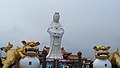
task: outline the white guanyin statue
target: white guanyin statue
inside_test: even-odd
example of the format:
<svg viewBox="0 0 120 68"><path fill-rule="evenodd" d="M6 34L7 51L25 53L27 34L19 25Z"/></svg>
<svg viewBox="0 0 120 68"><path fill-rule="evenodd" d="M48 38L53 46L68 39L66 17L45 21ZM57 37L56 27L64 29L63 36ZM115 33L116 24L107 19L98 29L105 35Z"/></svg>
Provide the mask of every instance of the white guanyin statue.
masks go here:
<svg viewBox="0 0 120 68"><path fill-rule="evenodd" d="M51 48L49 54L48 53L47 58L51 58L60 59L62 58L61 49L61 43L62 37L64 33L64 30L61 25L59 21L60 17L59 13L57 12L56 11L53 17L53 20L49 27L47 31L50 35L50 44Z"/></svg>

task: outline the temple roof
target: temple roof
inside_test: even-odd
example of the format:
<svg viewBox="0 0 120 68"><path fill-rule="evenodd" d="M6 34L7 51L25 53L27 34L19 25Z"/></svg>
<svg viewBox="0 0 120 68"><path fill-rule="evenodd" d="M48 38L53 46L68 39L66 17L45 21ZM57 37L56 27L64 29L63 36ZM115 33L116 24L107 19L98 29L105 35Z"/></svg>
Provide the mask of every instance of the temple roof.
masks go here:
<svg viewBox="0 0 120 68"><path fill-rule="evenodd" d="M61 49L61 53L62 52L64 58L62 59L60 59L60 61L69 62L67 63L72 62L75 60L78 60L78 55L72 55L72 53L70 52L66 52L63 46ZM85 61L83 62L86 63L86 64L91 62L92 61L84 57L81 57L81 61ZM50 47L43 46L45 47L42 49L47 51L47 55L49 53ZM54 61L54 59L48 58L47 57L46 61ZM39 51L39 56L43 56L42 51ZM42 59L44 58L40 58L38 59Z"/></svg>
<svg viewBox="0 0 120 68"><path fill-rule="evenodd" d="M71 55L67 57L71 60L78 60L78 56L76 55Z"/></svg>
<svg viewBox="0 0 120 68"><path fill-rule="evenodd" d="M61 49L62 54L65 55L71 55L73 53L67 52L65 50L63 46ZM47 51L47 53L49 53L50 47L43 46L45 47L43 49Z"/></svg>

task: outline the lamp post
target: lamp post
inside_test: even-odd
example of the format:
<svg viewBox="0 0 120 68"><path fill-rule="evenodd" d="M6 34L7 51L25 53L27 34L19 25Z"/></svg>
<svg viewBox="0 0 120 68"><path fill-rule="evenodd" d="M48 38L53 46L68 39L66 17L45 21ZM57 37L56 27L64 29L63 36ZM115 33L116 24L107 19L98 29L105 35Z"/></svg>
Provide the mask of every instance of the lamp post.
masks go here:
<svg viewBox="0 0 120 68"><path fill-rule="evenodd" d="M79 51L77 54L78 56L78 68L82 68L82 64L81 59L82 52Z"/></svg>
<svg viewBox="0 0 120 68"><path fill-rule="evenodd" d="M42 53L43 55L43 64L42 68L46 68L46 61L47 51L43 49Z"/></svg>
<svg viewBox="0 0 120 68"><path fill-rule="evenodd" d="M54 68L58 68L59 66L58 67L59 63L59 60L58 59L54 59Z"/></svg>
<svg viewBox="0 0 120 68"><path fill-rule="evenodd" d="M93 62L91 60L89 67L90 65L90 68L93 68Z"/></svg>

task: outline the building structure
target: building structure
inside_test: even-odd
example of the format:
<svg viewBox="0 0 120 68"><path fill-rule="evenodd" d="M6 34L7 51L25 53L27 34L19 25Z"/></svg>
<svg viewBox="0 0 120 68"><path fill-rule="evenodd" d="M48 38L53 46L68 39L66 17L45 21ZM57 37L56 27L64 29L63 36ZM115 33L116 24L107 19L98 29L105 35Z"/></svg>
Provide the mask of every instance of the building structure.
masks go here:
<svg viewBox="0 0 120 68"><path fill-rule="evenodd" d="M67 52L63 46L61 49L61 54L62 52L63 59L60 59L58 63L59 63L59 68L66 68L64 67L69 68L78 68L78 57L77 53L73 55L72 52ZM87 68L89 65L89 68L92 61L84 57L81 57L82 66L83 68ZM54 58L46 58L46 67L53 68L54 66ZM39 55L38 53L41 64L42 66L43 60L43 56L42 51L39 51ZM50 49L50 47L44 46L43 50L46 50L47 54L49 53Z"/></svg>

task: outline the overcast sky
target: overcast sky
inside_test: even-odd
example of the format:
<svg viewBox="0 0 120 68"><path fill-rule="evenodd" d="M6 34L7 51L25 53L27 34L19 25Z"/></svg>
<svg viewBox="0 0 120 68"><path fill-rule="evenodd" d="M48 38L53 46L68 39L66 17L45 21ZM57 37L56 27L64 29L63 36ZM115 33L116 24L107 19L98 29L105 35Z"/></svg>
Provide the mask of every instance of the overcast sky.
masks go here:
<svg viewBox="0 0 120 68"><path fill-rule="evenodd" d="M94 56L94 50L92 49L94 45L107 45L111 46L111 47L110 51L114 51L116 47L120 48L120 0L0 0L0 46L4 46L9 42L10 42L14 44L14 47L21 45L21 41L24 40L29 40L40 41L41 45L39 46L41 50L43 47L44 46L49 46L49 42L50 40L48 32L47 34L47 29L50 24L52 21L53 14L57 11L59 11L60 15L61 16L60 21L62 25L65 30L62 41L62 45L61 45L63 48L64 46L66 51L73 52L73 54L75 54L79 51L82 51L84 57L93 58Z"/></svg>

